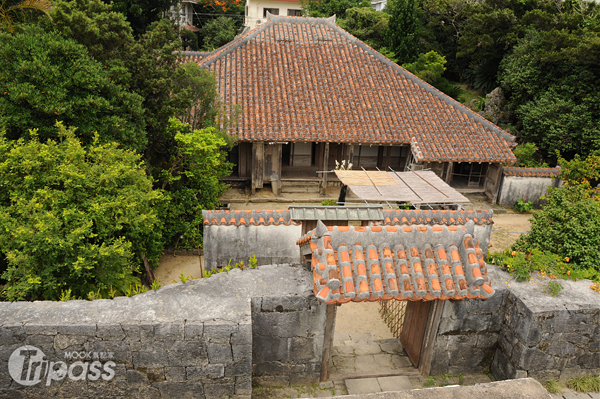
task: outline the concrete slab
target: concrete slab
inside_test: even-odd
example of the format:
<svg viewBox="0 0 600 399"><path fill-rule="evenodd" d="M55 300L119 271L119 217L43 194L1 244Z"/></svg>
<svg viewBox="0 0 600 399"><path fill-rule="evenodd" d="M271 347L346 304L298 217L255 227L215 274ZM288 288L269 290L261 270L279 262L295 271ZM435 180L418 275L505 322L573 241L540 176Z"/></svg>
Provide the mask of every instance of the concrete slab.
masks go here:
<svg viewBox="0 0 600 399"><path fill-rule="evenodd" d="M343 399L431 399L479 399L483 398L488 399L549 399L550 396L544 387L538 382L531 378L527 378L516 380L508 380L472 386L444 387L440 388L416 389L404 391L373 393L367 397L366 394L353 394L349 392L349 396L344 396ZM346 380L347 387L349 381L358 381L356 380Z"/></svg>
<svg viewBox="0 0 600 399"><path fill-rule="evenodd" d="M390 377L381 377L377 378L382 391L384 392L393 391L405 391L413 389L412 384L409 377L403 376L392 376Z"/></svg>
<svg viewBox="0 0 600 399"><path fill-rule="evenodd" d="M345 381L348 395L358 395L381 392L381 388L377 378L366 378L362 379L349 379Z"/></svg>

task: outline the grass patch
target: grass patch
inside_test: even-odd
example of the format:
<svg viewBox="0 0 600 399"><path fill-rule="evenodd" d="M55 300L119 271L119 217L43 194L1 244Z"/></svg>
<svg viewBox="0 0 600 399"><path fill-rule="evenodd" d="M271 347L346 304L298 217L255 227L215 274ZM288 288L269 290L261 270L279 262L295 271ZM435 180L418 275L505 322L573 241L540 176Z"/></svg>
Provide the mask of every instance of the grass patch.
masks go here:
<svg viewBox="0 0 600 399"><path fill-rule="evenodd" d="M594 376L585 376L571 379L567 381L567 386L572 389L578 392L600 392L600 377Z"/></svg>
<svg viewBox="0 0 600 399"><path fill-rule="evenodd" d="M556 380L552 379L547 381L544 385L548 392L552 394L557 394L562 393L562 388L561 384Z"/></svg>

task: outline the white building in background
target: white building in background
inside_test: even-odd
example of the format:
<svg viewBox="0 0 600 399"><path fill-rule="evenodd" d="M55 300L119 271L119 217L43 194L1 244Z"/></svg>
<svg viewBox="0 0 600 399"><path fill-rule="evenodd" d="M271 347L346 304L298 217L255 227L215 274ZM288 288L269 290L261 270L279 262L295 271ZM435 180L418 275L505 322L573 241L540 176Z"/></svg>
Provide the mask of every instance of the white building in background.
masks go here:
<svg viewBox="0 0 600 399"><path fill-rule="evenodd" d="M387 4L387 0L372 0L371 3L371 4L375 11L381 11L385 8Z"/></svg>
<svg viewBox="0 0 600 399"><path fill-rule="evenodd" d="M245 13L245 21L244 26L250 29L252 29L267 21L266 14L269 11L272 15L295 16L301 16L301 2L297 0L246 0ZM383 10L387 4L387 0L374 0L370 2L372 6L377 12Z"/></svg>
<svg viewBox="0 0 600 399"><path fill-rule="evenodd" d="M170 11L173 19L181 28L185 28L194 32L198 32L199 28L195 27L193 22L194 13L193 4L197 4L200 2L196 0L182 0L176 5L171 7Z"/></svg>
<svg viewBox="0 0 600 399"><path fill-rule="evenodd" d="M294 16L301 16L301 3L297 0L246 0L245 15L245 26L251 29L262 24L267 21L267 11L273 15Z"/></svg>

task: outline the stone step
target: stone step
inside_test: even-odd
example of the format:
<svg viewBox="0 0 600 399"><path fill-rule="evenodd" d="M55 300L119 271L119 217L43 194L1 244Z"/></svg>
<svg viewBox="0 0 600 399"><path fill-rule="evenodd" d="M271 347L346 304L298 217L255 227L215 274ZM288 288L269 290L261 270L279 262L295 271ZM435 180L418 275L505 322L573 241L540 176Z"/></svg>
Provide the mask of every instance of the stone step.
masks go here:
<svg viewBox="0 0 600 399"><path fill-rule="evenodd" d="M358 395L382 392L388 392L393 391L395 392L412 390L413 388L412 384L407 376L389 376L387 377L368 378L348 379L345 380L346 387L349 395Z"/></svg>

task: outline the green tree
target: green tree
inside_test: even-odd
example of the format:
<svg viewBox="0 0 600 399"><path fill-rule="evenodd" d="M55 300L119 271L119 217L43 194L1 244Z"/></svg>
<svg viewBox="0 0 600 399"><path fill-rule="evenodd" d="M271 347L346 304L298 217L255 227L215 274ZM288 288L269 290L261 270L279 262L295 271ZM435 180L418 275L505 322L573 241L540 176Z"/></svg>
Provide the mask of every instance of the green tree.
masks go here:
<svg viewBox="0 0 600 399"><path fill-rule="evenodd" d="M202 49L205 51L211 51L228 43L234 39L238 31L235 19L224 16L220 16L220 17L213 19L203 25L200 33L203 38L203 45Z"/></svg>
<svg viewBox="0 0 600 399"><path fill-rule="evenodd" d="M11 301L19 300L58 299L63 291L71 290L73 297L86 297L90 291L99 291L106 298L111 288L122 293L137 280L134 275L142 261L141 254L146 254L150 262L156 262L161 253L160 224L152 205L163 200L161 193L152 189L152 182L147 176L139 155L132 151L120 149L116 143L104 144L94 141L86 149L82 146L75 129L65 129L61 124L57 124L58 141L41 142L36 131L31 131L29 140L10 141L0 135L0 245L9 265L1 277L4 283L0 296Z"/></svg>
<svg viewBox="0 0 600 399"><path fill-rule="evenodd" d="M136 36L139 36L145 33L149 26L162 19L165 15L169 13L171 6L176 6L180 0L114 0L110 1L106 0L106 4L112 4L114 10L121 13L126 16Z"/></svg>
<svg viewBox="0 0 600 399"><path fill-rule="evenodd" d="M89 145L97 131L102 142L120 142L124 147L141 151L147 146L141 97L112 80L103 66L88 55L86 48L54 32L46 32L34 26L23 27L21 32L13 34L0 33L0 125L4 126L8 139L16 139L32 128L38 128L40 139L56 138L56 130L53 126L57 120L62 121L68 126L78 126L78 136L82 142Z"/></svg>
<svg viewBox="0 0 600 399"><path fill-rule="evenodd" d="M573 60L568 57L557 58L559 53L551 54L544 49L552 48L553 37L532 30L525 38L521 39L511 54L505 57L501 65L500 82L509 100L508 104L516 119L515 124L521 136L526 140L534 143L540 148L543 158L550 161L556 161L555 153L557 149L567 158L572 158L576 153L585 156L600 149L600 64L589 63L587 57L583 57L579 60ZM595 50L596 58L600 60L600 46ZM567 49L562 49L560 53L571 54ZM579 37L579 33L573 33L574 38ZM572 51L580 45L575 43Z"/></svg>
<svg viewBox="0 0 600 399"><path fill-rule="evenodd" d="M421 79L432 85L448 95L452 97L457 98L461 93L461 89L458 87L450 83L446 78L442 77L445 70L446 59L442 56L434 51L429 52L424 54L420 54L416 61L412 63L404 64L403 67L414 74Z"/></svg>
<svg viewBox="0 0 600 399"><path fill-rule="evenodd" d="M547 164L540 161L541 157L538 152L539 150L537 146L533 143L522 143L517 145L513 152L517 159L517 164L514 166L521 167L548 167Z"/></svg>
<svg viewBox="0 0 600 399"><path fill-rule="evenodd" d="M199 246L202 242L202 209L213 209L220 204L219 197L224 193L228 186L218 179L230 175L232 165L226 161L226 154L225 150L228 144L222 133L213 127L196 130L192 130L186 125L173 117L169 130L176 143L177 152L173 154L168 163L168 167L164 168L159 178L163 189L167 190L166 195L170 197L169 207L162 209L165 226L165 238L168 244L173 245L177 244L187 248Z"/></svg>
<svg viewBox="0 0 600 399"><path fill-rule="evenodd" d="M375 11L370 5L367 7L354 7L346 10L346 14L345 19L338 19L339 26L378 51L382 47L384 47L388 29L389 18L389 14L379 11Z"/></svg>
<svg viewBox="0 0 600 399"><path fill-rule="evenodd" d="M351 8L360 7L362 8L371 7L369 0L329 0L325 1L317 0L303 0L302 5L304 13L312 17L330 17L334 15L338 18L342 19L346 17L346 11Z"/></svg>
<svg viewBox="0 0 600 399"><path fill-rule="evenodd" d="M419 48L420 25L417 13L417 0L390 0L386 7L386 11L390 14L387 47L394 52L399 63L403 64L413 62L417 57Z"/></svg>

